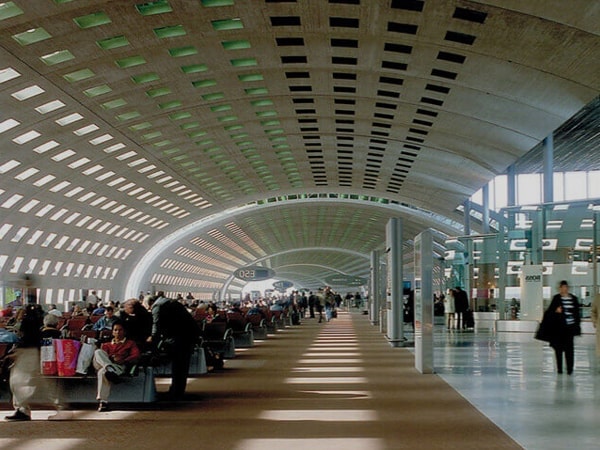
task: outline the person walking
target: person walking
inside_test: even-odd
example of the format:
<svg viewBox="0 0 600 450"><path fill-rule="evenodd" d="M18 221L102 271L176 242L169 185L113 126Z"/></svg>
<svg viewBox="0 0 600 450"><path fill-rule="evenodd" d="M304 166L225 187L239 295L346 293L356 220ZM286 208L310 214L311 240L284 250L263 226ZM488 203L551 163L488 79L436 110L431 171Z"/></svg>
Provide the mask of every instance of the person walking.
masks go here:
<svg viewBox="0 0 600 450"><path fill-rule="evenodd" d="M566 361L568 375L572 375L574 367L574 337L581 334L580 321L580 305L577 297L569 292L569 286L567 281L562 280L559 285L559 292L554 296L546 313L551 318L554 314L554 320L551 319L554 326L550 333L550 344L555 350L557 371L559 374L563 373L563 354Z"/></svg>

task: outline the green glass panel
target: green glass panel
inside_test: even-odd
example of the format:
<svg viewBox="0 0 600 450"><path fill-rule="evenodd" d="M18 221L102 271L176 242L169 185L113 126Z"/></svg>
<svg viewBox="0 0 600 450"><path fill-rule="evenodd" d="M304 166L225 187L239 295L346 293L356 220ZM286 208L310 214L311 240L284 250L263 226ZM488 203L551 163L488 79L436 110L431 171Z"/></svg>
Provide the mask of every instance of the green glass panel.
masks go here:
<svg viewBox="0 0 600 450"><path fill-rule="evenodd" d="M145 122L138 124L129 126L129 129L133 131L139 131L152 127L152 124L149 122Z"/></svg>
<svg viewBox="0 0 600 450"><path fill-rule="evenodd" d="M245 82L261 81L265 79L264 78L261 74L246 74L244 75L239 75L238 78L240 81Z"/></svg>
<svg viewBox="0 0 600 450"><path fill-rule="evenodd" d="M160 97L161 96L170 94L172 92L170 88L166 87L163 87L159 88L151 89L147 91L146 90L146 95L152 98Z"/></svg>
<svg viewBox="0 0 600 450"><path fill-rule="evenodd" d="M278 149L289 148L289 145L287 144L278 144L271 146L275 149Z"/></svg>
<svg viewBox="0 0 600 450"><path fill-rule="evenodd" d="M173 158L171 159L174 161L180 161L188 158L188 156L184 154L185 155L180 155Z"/></svg>
<svg viewBox="0 0 600 450"><path fill-rule="evenodd" d="M243 126L239 124L235 124L237 125L232 125L226 126L223 128L227 131L233 131L241 129L243 129Z"/></svg>
<svg viewBox="0 0 600 450"><path fill-rule="evenodd" d="M260 100L256 100L251 102L251 105L255 107L271 106L273 105L273 101L268 99L262 99Z"/></svg>
<svg viewBox="0 0 600 450"><path fill-rule="evenodd" d="M251 88L245 89L246 94L251 95L263 95L268 94L268 89L263 87L259 88Z"/></svg>
<svg viewBox="0 0 600 450"><path fill-rule="evenodd" d="M228 111L232 109L231 105L217 105L219 106L214 106L209 109L213 112L217 112Z"/></svg>
<svg viewBox="0 0 600 450"><path fill-rule="evenodd" d="M12 36L18 43L24 46L28 45L48 39L52 37L44 28L40 27L41 28L30 29L24 32L16 34Z"/></svg>
<svg viewBox="0 0 600 450"><path fill-rule="evenodd" d="M73 0L54 0L54 3L57 4L63 4L68 3L72 1L75 1Z"/></svg>
<svg viewBox="0 0 600 450"><path fill-rule="evenodd" d="M71 82L75 82L87 79L95 76L95 74L92 70L88 69L82 69L77 71L66 74L63 77L66 81Z"/></svg>
<svg viewBox="0 0 600 450"><path fill-rule="evenodd" d="M173 100L168 102L162 103L158 105L160 109L170 109L182 106L182 102L177 100Z"/></svg>
<svg viewBox="0 0 600 450"><path fill-rule="evenodd" d="M230 135L230 138L233 139L239 139L244 138L249 136L249 134L247 133L236 133L238 134L234 134Z"/></svg>
<svg viewBox="0 0 600 450"><path fill-rule="evenodd" d="M245 67L256 66L258 61L254 58L237 58L239 59L234 59L230 60L232 66L237 67Z"/></svg>
<svg viewBox="0 0 600 450"><path fill-rule="evenodd" d="M98 46L104 50L108 50L130 45L128 40L125 36L121 35L120 36L116 36L109 38L107 38L96 41Z"/></svg>
<svg viewBox="0 0 600 450"><path fill-rule="evenodd" d="M83 91L85 95L89 97L93 97L101 95L112 92L112 90L108 85L104 84L105 85L100 85Z"/></svg>
<svg viewBox="0 0 600 450"><path fill-rule="evenodd" d="M73 20L80 28L85 29L103 25L111 23L111 20L107 14L103 12L97 12L87 15L78 17L73 19Z"/></svg>
<svg viewBox="0 0 600 450"><path fill-rule="evenodd" d="M268 111L260 111L256 112L256 115L259 117L268 117L277 116L277 112L272 110Z"/></svg>
<svg viewBox="0 0 600 450"><path fill-rule="evenodd" d="M222 46L223 46L225 50L233 50L246 49L251 48L251 43L247 40L231 40L227 41L222 41Z"/></svg>
<svg viewBox="0 0 600 450"><path fill-rule="evenodd" d="M233 19L217 20L211 22L214 29L218 31L232 30L243 29L244 27L242 21L238 17Z"/></svg>
<svg viewBox="0 0 600 450"><path fill-rule="evenodd" d="M206 135L208 133L205 131L196 131L194 132L186 134L189 135L187 136L193 139L194 138L202 137Z"/></svg>
<svg viewBox="0 0 600 450"><path fill-rule="evenodd" d="M202 95L202 98L207 101L213 101L222 99L225 97L223 93L221 92L217 93L214 93Z"/></svg>
<svg viewBox="0 0 600 450"><path fill-rule="evenodd" d="M226 122L238 120L238 118L237 116L229 115L231 116L226 116L220 117L217 119L221 122Z"/></svg>
<svg viewBox="0 0 600 450"><path fill-rule="evenodd" d="M251 141L239 141L241 142L236 142L236 145L241 147L242 146L252 145L255 144Z"/></svg>
<svg viewBox="0 0 600 450"><path fill-rule="evenodd" d="M151 144L155 147L159 148L173 144L171 140L164 140ZM179 151L179 149L173 149L173 151Z"/></svg>
<svg viewBox="0 0 600 450"><path fill-rule="evenodd" d="M195 145L201 146L214 144L214 140L212 139L208 139L204 140L195 142L197 144Z"/></svg>
<svg viewBox="0 0 600 450"><path fill-rule="evenodd" d="M186 119L192 117L192 114L188 112L180 111L182 112L177 112L169 115L169 118L172 120L181 120Z"/></svg>
<svg viewBox="0 0 600 450"><path fill-rule="evenodd" d="M13 1L6 2L0 3L0 20L4 20L23 14L23 12Z"/></svg>
<svg viewBox="0 0 600 450"><path fill-rule="evenodd" d="M74 59L76 57L68 50L60 50L40 57L41 60L46 64L50 66L54 65Z"/></svg>
<svg viewBox="0 0 600 450"><path fill-rule="evenodd" d="M188 123L180 125L180 129L183 130L187 130L196 128L200 126L199 122L190 122L192 123Z"/></svg>
<svg viewBox="0 0 600 450"><path fill-rule="evenodd" d="M192 166L196 164L194 161L189 161L180 165L182 166L180 167L186 168Z"/></svg>
<svg viewBox="0 0 600 450"><path fill-rule="evenodd" d="M192 85L197 88L201 88L214 86L217 84L216 80L212 79L209 79L205 80L200 80L192 82Z"/></svg>
<svg viewBox="0 0 600 450"><path fill-rule="evenodd" d="M124 99L120 98L121 99L116 99L102 104L101 106L105 109L114 109L126 105L127 103Z"/></svg>
<svg viewBox="0 0 600 450"><path fill-rule="evenodd" d="M264 126L278 126L280 125L280 121L278 120L264 120L266 121L261 121L261 125Z"/></svg>
<svg viewBox="0 0 600 450"><path fill-rule="evenodd" d="M119 115L116 116L117 120L122 121L130 120L141 116L141 114L137 111L133 111Z"/></svg>
<svg viewBox="0 0 600 450"><path fill-rule="evenodd" d="M271 137L268 139L272 142L286 142L286 139L287 138L279 136L281 137Z"/></svg>
<svg viewBox="0 0 600 450"><path fill-rule="evenodd" d="M177 25L173 26L155 28L154 31L155 35L159 38L171 38L186 35L186 32L182 25Z"/></svg>
<svg viewBox="0 0 600 450"><path fill-rule="evenodd" d="M209 70L206 64L193 64L195 65L191 65L183 66L181 68L182 72L186 73L186 74L202 72Z"/></svg>
<svg viewBox="0 0 600 450"><path fill-rule="evenodd" d="M183 46L185 47L180 47L169 49L169 54L173 57L183 57L197 54L198 52L197 48L193 46Z"/></svg>
<svg viewBox="0 0 600 450"><path fill-rule="evenodd" d="M118 67L123 68L128 68L144 64L146 63L146 61L143 57L139 55L134 55L136 56L133 56L121 59L115 61Z"/></svg>
<svg viewBox="0 0 600 450"><path fill-rule="evenodd" d="M162 134L160 131L154 131L156 132L148 133L143 135L143 138L147 140L154 139L163 135Z"/></svg>
<svg viewBox="0 0 600 450"><path fill-rule="evenodd" d="M172 12L172 9L167 0L158 0L156 1L148 2L136 5L136 8L141 15L148 16L158 14Z"/></svg>
<svg viewBox="0 0 600 450"><path fill-rule="evenodd" d="M133 76L131 78L134 83L139 84L156 81L160 79L159 75L157 73L151 72L147 73Z"/></svg>
<svg viewBox="0 0 600 450"><path fill-rule="evenodd" d="M208 7L212 7L229 6L234 5L234 0L201 0L202 6Z"/></svg>
<svg viewBox="0 0 600 450"><path fill-rule="evenodd" d="M281 134L285 131L282 129L272 129L270 130L265 130L265 133L268 135Z"/></svg>

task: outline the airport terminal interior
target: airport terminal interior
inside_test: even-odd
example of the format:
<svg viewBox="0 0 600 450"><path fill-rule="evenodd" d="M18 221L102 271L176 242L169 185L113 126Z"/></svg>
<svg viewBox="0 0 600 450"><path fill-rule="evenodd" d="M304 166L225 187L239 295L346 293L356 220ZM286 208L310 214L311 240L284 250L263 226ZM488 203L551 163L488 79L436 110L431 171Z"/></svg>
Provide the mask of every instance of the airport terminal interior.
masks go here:
<svg viewBox="0 0 600 450"><path fill-rule="evenodd" d="M48 401L33 402L30 422L0 422L0 449L140 448L265 449L533 449L598 448L600 368L592 305L599 291L600 137L600 0L431 0L0 0L0 316L0 358L3 332L19 331L9 321L23 305L57 306L69 337L88 336L69 326L73 308L92 298L115 305L163 292L166 299L181 296L199 325L209 326L199 310L214 303L229 323L228 308L262 306L268 322L224 329L223 343L205 334L192 359L185 397L176 401L169 398L169 367L146 366L113 386L110 411L96 411L95 375L51 378L68 401L64 421L46 421L56 411ZM580 300L581 336L575 338L573 374L557 374L552 348L533 336L562 279ZM327 286L342 297L334 317L297 313L293 291L318 293ZM467 294L473 323L464 329L444 316L443 296L459 285ZM0 417L13 412L9 382L0 379ZM271 308L278 298L288 301L282 312Z"/></svg>

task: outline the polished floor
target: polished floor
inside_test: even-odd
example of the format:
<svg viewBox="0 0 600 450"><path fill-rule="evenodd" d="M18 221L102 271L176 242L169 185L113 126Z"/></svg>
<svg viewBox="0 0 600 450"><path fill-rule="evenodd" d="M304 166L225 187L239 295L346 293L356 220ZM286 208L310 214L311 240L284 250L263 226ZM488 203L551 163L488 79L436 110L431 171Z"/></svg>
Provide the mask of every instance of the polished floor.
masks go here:
<svg viewBox="0 0 600 450"><path fill-rule="evenodd" d="M113 405L113 412L97 413L92 405L72 405L69 421L55 422L46 420L52 411L42 405L35 408L32 422L0 423L0 447L13 450L53 449L171 449L272 450L276 448L311 450L480 449L518 449L522 447L438 376L418 374L414 368L414 358L408 349L391 347L375 327L371 326L364 315L341 313L333 322L320 324L313 320L304 320L301 326L289 327L250 349L240 351L238 357L227 362L225 371L189 380L187 400L177 403L161 400L151 405ZM162 393L168 388L168 379L158 379L158 388Z"/></svg>
<svg viewBox="0 0 600 450"><path fill-rule="evenodd" d="M436 372L470 402L527 450L576 449L600 449L600 375L595 354L595 338L589 335L576 338L575 359L575 370L572 376L556 374L554 354L547 344L534 340L531 334L478 332L479 333L449 332L438 326L436 330L434 358Z"/></svg>

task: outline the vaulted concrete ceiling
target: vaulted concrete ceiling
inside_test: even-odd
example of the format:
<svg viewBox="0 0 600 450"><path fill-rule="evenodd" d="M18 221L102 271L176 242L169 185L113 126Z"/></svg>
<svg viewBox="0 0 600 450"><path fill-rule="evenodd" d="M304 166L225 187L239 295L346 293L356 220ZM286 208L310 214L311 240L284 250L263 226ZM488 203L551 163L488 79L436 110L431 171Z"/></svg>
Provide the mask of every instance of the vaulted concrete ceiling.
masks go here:
<svg viewBox="0 0 600 450"><path fill-rule="evenodd" d="M151 286L211 296L238 267L259 262L302 284L318 285L329 273L368 274L368 253L383 244L385 223L391 217L404 217L406 239L431 226L446 234L460 234L457 206L495 175L503 171L600 93L600 4L588 1L312 0L167 0L148 2L84 0L14 0L0 4L0 276L10 283L28 273L35 278L44 301L61 301L77 296L80 288L110 289L116 298ZM242 283L233 281L232 292L238 292Z"/></svg>

